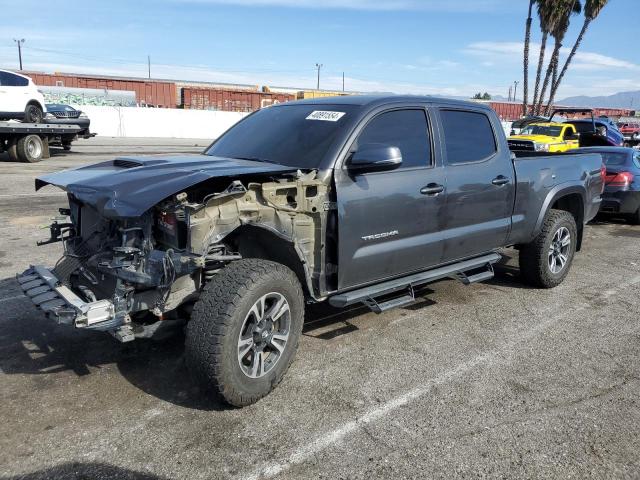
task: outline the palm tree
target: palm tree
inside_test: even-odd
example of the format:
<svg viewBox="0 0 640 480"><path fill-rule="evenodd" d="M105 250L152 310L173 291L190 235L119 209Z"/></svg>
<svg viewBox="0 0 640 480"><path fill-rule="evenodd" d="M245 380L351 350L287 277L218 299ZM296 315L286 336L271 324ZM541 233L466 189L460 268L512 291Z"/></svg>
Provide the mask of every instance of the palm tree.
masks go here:
<svg viewBox="0 0 640 480"><path fill-rule="evenodd" d="M523 85L523 108L522 113L524 117L527 114L528 102L528 83L529 77L528 73L529 61L529 53L532 19L532 9L537 0L529 0L528 16L526 22L525 35L523 68L524 72Z"/></svg>
<svg viewBox="0 0 640 480"><path fill-rule="evenodd" d="M570 53L566 60L562 69L556 80L553 84L550 95L549 104L553 103L556 93L565 74L582 41L584 36L592 21L595 20L602 10L607 4L609 0L586 0L584 11L584 20L582 28Z"/></svg>
<svg viewBox="0 0 640 480"><path fill-rule="evenodd" d="M552 4L549 14L551 19L551 27L550 32L554 39L554 48L545 76L542 88L536 109L536 114L542 113L542 106L546 92L553 74L559 62L559 56L563 41L569 26L570 20L570 16L574 13L578 13L582 10L579 0L555 0ZM549 103L547 103L546 112L550 107Z"/></svg>
<svg viewBox="0 0 640 480"><path fill-rule="evenodd" d="M542 33L538 62L536 73L536 79L533 98L532 101L532 114L536 114L536 106L538 102L538 96L540 87L540 83L545 57L546 49L546 45L552 22L553 0L536 0L539 20Z"/></svg>

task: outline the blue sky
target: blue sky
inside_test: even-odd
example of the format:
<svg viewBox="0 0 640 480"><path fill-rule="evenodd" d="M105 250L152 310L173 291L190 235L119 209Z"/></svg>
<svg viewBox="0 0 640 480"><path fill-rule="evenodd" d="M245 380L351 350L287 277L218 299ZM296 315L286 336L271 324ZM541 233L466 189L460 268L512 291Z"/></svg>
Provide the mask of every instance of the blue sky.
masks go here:
<svg viewBox="0 0 640 480"><path fill-rule="evenodd" d="M468 96L480 90L506 96L510 82L522 79L522 44L528 0L156 0L66 1L0 0L4 20L0 33L0 67L17 69L17 50L12 38L26 38L23 54L24 69L147 76L146 55L151 55L152 77L315 88L315 63L322 63L321 88L340 89L344 70L347 90ZM612 0L588 32L574 67L569 71L559 97L582 94L597 95L640 89L640 52L637 48L638 0ZM570 48L583 19L575 16L565 45ZM534 23L534 41L540 36Z"/></svg>

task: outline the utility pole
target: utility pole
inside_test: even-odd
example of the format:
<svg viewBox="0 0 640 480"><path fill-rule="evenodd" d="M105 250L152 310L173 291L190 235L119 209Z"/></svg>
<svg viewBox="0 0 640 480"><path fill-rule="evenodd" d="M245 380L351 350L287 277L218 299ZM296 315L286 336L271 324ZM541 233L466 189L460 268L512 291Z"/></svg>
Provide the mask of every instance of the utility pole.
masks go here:
<svg viewBox="0 0 640 480"><path fill-rule="evenodd" d="M151 79L151 72L150 59L150 55L148 55L148 78Z"/></svg>
<svg viewBox="0 0 640 480"><path fill-rule="evenodd" d="M22 45L25 41L25 39L19 39L21 40L16 39L12 39L17 43L18 48L19 60L19 69L22 70L23 68L21 51L21 47Z"/></svg>
<svg viewBox="0 0 640 480"><path fill-rule="evenodd" d="M317 69L317 90L321 89L320 88L320 71L323 66L323 64L316 63L315 65Z"/></svg>
<svg viewBox="0 0 640 480"><path fill-rule="evenodd" d="M514 81L514 86L513 101L517 101L516 93L517 91L517 87L519 83L519 81Z"/></svg>
<svg viewBox="0 0 640 480"><path fill-rule="evenodd" d="M511 101L512 91L512 86L509 86L508 100L509 102Z"/></svg>
<svg viewBox="0 0 640 480"><path fill-rule="evenodd" d="M342 73L342 90L344 93L345 89L345 75L343 71Z"/></svg>

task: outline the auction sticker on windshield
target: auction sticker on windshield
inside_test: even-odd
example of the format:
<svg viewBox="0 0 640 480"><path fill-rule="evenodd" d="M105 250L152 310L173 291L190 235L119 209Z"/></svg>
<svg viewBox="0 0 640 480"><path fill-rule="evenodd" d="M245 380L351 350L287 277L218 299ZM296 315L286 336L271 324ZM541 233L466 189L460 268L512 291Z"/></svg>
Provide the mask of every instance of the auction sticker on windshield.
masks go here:
<svg viewBox="0 0 640 480"><path fill-rule="evenodd" d="M330 111L314 111L305 118L308 120L316 120L325 121L336 122L346 114L346 112Z"/></svg>

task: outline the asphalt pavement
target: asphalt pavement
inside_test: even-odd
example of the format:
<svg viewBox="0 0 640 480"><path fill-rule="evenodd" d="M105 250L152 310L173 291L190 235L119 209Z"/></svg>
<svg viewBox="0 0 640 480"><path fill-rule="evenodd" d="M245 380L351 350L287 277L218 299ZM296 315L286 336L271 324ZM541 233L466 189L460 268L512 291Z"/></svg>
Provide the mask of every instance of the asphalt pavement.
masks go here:
<svg viewBox="0 0 640 480"><path fill-rule="evenodd" d="M0 425L0 479L267 479L560 478L640 478L640 228L618 219L599 219L586 228L584 244L565 283L551 291L528 288L518 279L517 252L508 249L494 279L468 287L449 279L422 289L417 304L376 315L361 308L341 311L322 306L309 307L297 358L279 387L259 403L243 409L230 408L204 395L190 379L184 360L183 338L179 336L162 342L141 341L121 345L112 336L52 325L21 294L13 276L33 263L53 264L60 256L60 244L35 247L36 240L48 237L42 228L65 202L65 196L51 186L35 194L32 181L40 174L129 154L198 153L208 144L208 140L112 139L98 137L75 143L71 153L56 151L52 158L37 164L9 163L0 155Z"/></svg>

